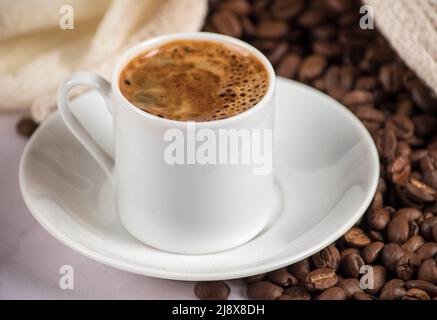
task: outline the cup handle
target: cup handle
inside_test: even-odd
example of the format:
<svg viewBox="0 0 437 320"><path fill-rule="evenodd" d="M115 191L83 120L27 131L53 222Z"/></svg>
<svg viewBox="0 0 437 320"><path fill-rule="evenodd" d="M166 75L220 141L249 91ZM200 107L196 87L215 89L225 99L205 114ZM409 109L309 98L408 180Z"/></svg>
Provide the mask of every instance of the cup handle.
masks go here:
<svg viewBox="0 0 437 320"><path fill-rule="evenodd" d="M104 99L108 111L112 116L113 110L111 100L111 87L110 83L100 76L92 73L84 72L78 72L68 77L59 87L57 93L57 101L58 107L61 117L68 128L73 134L85 147L96 160L113 182L113 176L114 160L101 148L77 119L75 115L71 111L70 105L68 101L68 94L71 89L77 86L82 85L89 86L97 90L101 94Z"/></svg>

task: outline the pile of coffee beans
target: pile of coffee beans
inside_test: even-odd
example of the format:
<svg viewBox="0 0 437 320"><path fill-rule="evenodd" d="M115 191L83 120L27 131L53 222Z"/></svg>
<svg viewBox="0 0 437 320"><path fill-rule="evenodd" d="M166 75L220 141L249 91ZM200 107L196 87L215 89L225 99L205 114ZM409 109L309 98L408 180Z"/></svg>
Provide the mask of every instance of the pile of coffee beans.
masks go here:
<svg viewBox="0 0 437 320"><path fill-rule="evenodd" d="M222 0L211 2L211 11L204 29L240 38L260 49L272 62L278 75L301 81L323 91L344 104L359 118L372 135L379 153L381 173L379 185L374 200L361 220L338 241L314 255L290 266L271 272L243 279L247 286L247 297L252 299L308 300L345 299L368 300L376 299L437 300L437 99L416 75L404 64L377 30L359 28L361 1L343 0ZM224 282L202 282L195 285L195 294L202 299L214 298L225 299L229 296L229 286ZM361 289L361 266L372 266L374 279L372 288Z"/></svg>

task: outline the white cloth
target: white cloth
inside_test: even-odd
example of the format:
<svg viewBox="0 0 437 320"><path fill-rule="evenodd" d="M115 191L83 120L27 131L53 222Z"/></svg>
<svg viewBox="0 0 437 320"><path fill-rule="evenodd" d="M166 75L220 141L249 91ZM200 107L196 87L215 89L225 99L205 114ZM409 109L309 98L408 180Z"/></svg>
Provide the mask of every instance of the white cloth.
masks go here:
<svg viewBox="0 0 437 320"><path fill-rule="evenodd" d="M46 118L55 108L55 93L59 82L73 72L83 70L96 72L108 78L119 55L128 48L142 41L155 36L168 33L196 31L202 27L207 10L207 0L71 0L67 2L73 7L74 19L74 30L62 30L59 25L61 7L66 3L62 0L0 0L0 111L17 110L30 110L34 119L39 122Z"/></svg>
<svg viewBox="0 0 437 320"><path fill-rule="evenodd" d="M411 68L437 93L437 0L365 0L365 2L374 8L375 20L378 28L386 37L393 47L406 63Z"/></svg>

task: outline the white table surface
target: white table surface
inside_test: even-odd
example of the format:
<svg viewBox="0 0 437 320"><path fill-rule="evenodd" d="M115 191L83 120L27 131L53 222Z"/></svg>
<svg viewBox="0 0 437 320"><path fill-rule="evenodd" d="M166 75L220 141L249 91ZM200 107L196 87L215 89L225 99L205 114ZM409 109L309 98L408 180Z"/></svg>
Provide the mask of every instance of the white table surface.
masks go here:
<svg viewBox="0 0 437 320"><path fill-rule="evenodd" d="M19 190L18 177L18 169L20 156L27 140L16 133L15 125L19 115L3 114L0 118L0 299L196 299L193 292L194 282L173 281L151 278L126 272L101 264L83 256L62 244L46 232L37 222L26 207ZM60 275L59 270L62 265L69 265L73 267L74 273L74 290L62 290L59 285ZM245 295L243 286L240 281L231 281L231 299L242 299Z"/></svg>

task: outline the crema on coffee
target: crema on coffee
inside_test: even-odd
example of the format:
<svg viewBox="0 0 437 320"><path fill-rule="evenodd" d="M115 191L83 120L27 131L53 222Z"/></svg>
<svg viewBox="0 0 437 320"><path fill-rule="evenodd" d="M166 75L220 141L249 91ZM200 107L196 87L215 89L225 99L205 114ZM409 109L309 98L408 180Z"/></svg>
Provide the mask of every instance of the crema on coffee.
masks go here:
<svg viewBox="0 0 437 320"><path fill-rule="evenodd" d="M268 88L268 73L263 64L251 53L239 46L208 41L194 40L176 40L148 50L133 58L123 69L119 78L119 84L122 94L134 105L144 111L163 118L182 121L208 121L229 118L250 109L258 103L266 93Z"/></svg>

